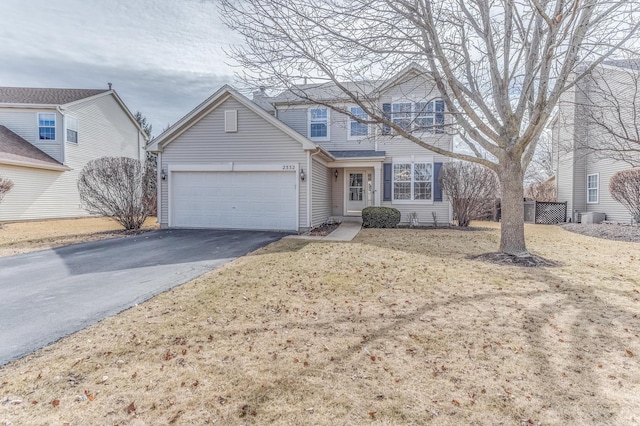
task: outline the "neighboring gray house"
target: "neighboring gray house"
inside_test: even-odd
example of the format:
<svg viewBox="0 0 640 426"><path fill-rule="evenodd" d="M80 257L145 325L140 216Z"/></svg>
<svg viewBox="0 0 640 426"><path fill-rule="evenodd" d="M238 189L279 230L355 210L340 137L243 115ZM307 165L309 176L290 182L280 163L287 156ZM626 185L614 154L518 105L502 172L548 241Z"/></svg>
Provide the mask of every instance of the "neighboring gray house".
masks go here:
<svg viewBox="0 0 640 426"><path fill-rule="evenodd" d="M637 61L616 61L596 67L587 78L581 80L561 97L556 115L551 122L554 171L556 180L558 202L567 202L567 221L580 222L599 221L603 219L614 222L632 223L632 216L625 207L613 199L608 189L611 175L640 163L638 134L639 128L636 116L640 104Z"/></svg>
<svg viewBox="0 0 640 426"><path fill-rule="evenodd" d="M147 150L158 154L158 221L164 227L222 228L302 231L321 224L327 220L361 216L362 209L368 206L387 206L399 209L405 224L415 212L420 223L449 222L452 215L449 202L443 196L437 181L440 165L449 160L400 137L394 137L388 129L360 123L325 106L310 103L288 91L272 98L259 91L250 100L229 86L224 86L149 144ZM370 98L396 122L408 126L442 124L449 120L431 78L421 69L412 66L386 82L349 84L351 88ZM364 116L362 110L349 102L330 83L300 87L314 92L314 99ZM452 149L452 136L443 131L442 125L421 133L422 138L447 149Z"/></svg>
<svg viewBox="0 0 640 426"><path fill-rule="evenodd" d="M0 221L78 217L89 214L81 207L77 186L77 180L79 173L88 161L105 156L125 156L138 159L142 158L147 138L130 112L114 90L67 89L0 87L0 177L12 179L14 186L0 205Z"/></svg>

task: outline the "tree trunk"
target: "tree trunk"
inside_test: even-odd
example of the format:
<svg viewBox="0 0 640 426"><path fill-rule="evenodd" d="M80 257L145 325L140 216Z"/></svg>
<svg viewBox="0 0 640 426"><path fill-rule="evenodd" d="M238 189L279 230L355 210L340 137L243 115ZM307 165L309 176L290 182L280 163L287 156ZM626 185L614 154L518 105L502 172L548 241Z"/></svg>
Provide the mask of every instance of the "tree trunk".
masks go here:
<svg viewBox="0 0 640 426"><path fill-rule="evenodd" d="M507 254L520 256L528 254L526 247L524 233L524 206L523 199L524 195L523 178L523 171L518 161L506 161L498 172L498 176L501 186L501 232L500 251Z"/></svg>

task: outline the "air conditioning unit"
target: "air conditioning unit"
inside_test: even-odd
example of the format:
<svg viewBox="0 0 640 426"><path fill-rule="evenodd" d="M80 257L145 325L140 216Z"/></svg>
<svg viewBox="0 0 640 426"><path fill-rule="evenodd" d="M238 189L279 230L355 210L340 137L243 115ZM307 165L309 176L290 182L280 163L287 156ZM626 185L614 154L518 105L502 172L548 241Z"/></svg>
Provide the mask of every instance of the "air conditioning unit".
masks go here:
<svg viewBox="0 0 640 426"><path fill-rule="evenodd" d="M581 223L586 224L597 224L602 223L606 218L606 214L604 213L592 212L582 212L580 216L581 222Z"/></svg>

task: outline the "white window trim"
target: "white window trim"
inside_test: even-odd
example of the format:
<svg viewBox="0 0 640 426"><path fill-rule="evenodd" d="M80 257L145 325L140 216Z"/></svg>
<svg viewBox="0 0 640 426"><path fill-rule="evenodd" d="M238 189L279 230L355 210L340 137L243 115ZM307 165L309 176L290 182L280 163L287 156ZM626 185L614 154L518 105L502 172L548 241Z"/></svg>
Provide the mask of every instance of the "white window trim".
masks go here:
<svg viewBox="0 0 640 426"><path fill-rule="evenodd" d="M600 184L599 173L591 173L593 174L588 174L586 180L586 198L587 204L598 204L599 202L599 188ZM595 189L596 191L596 201L589 201L589 190L591 189ZM589 188L589 177L591 177L592 176L596 176L596 187L594 188Z"/></svg>
<svg viewBox="0 0 640 426"><path fill-rule="evenodd" d="M391 197L391 204L410 204L414 205L419 204L426 204L430 205L434 203L434 192L435 188L434 181L434 161L433 157L404 157L400 158L393 158L392 160ZM431 198L428 200L395 200L395 183L394 176L395 164L406 164L411 163L411 182L411 190L413 193L413 183L414 185L413 176L413 167L415 163L426 163L432 165L431 182L432 187L431 190Z"/></svg>
<svg viewBox="0 0 640 426"><path fill-rule="evenodd" d="M79 142L79 129L78 120L77 118L73 116L65 115L65 123L64 136L65 142L69 143L78 144ZM76 134L76 142L68 140L68 136L67 132L69 129L69 120L74 120L76 125L75 128L70 130L75 130Z"/></svg>
<svg viewBox="0 0 640 426"><path fill-rule="evenodd" d="M347 140L361 140L370 137L371 133L371 128L368 124L367 127L367 134L365 135L361 135L353 136L351 133L351 124L354 123L358 123L357 121L352 119L351 115L349 115L347 134ZM362 108L357 105L350 105L348 108L349 113L351 113L351 108ZM360 123L358 124L362 124L364 123ZM368 118L368 113L367 116Z"/></svg>
<svg viewBox="0 0 640 426"><path fill-rule="evenodd" d="M41 143L49 143L56 142L58 139L57 118L57 114L54 112L38 112L36 115L37 141ZM40 139L40 115L42 114L47 114L51 115L51 113L54 117L54 130L55 138L53 139Z"/></svg>
<svg viewBox="0 0 640 426"><path fill-rule="evenodd" d="M331 121L331 112L330 108L323 106L318 106L313 106L308 108L307 113L307 134L309 139L313 141L330 141ZM327 113L327 137L311 137L311 109L326 109Z"/></svg>

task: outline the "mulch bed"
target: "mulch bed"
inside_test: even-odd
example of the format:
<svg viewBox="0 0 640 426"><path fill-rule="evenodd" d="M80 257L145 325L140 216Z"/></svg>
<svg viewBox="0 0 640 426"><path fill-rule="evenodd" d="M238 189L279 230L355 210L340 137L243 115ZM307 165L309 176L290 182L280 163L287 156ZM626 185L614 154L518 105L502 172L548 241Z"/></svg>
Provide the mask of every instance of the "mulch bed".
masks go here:
<svg viewBox="0 0 640 426"><path fill-rule="evenodd" d="M308 232L308 235L313 236L326 236L330 234L332 232L339 227L340 223L336 223L328 224L326 223L312 229Z"/></svg>
<svg viewBox="0 0 640 426"><path fill-rule="evenodd" d="M492 252L490 253L486 253L474 256L470 256L467 258L474 260L478 260L501 265L525 267L552 267L561 266L561 264L533 254L529 254L524 256L518 256L500 252Z"/></svg>
<svg viewBox="0 0 640 426"><path fill-rule="evenodd" d="M560 226L567 231L589 236L611 240L620 241L633 242L640 243L640 226L632 225L604 224L592 224L568 223L560 225Z"/></svg>

